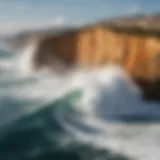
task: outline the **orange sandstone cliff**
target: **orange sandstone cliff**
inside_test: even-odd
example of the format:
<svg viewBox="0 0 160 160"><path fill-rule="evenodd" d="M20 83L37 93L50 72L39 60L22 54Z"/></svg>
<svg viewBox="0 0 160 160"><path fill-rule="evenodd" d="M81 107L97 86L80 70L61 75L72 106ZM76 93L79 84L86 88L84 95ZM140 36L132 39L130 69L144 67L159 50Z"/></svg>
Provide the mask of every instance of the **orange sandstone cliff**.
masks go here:
<svg viewBox="0 0 160 160"><path fill-rule="evenodd" d="M160 38L157 36L138 33L127 33L113 30L109 28L102 26L94 26L89 28L85 28L79 31L67 32L57 36L53 36L47 37L41 40L40 39L38 50L36 54L36 58L35 60L37 68L44 65L53 65L56 60L62 63L62 64L71 65L75 64L79 66L84 66L88 67L95 66L99 66L105 64L114 63L119 64L123 66L128 70L131 75L138 77L143 77L150 80L151 79L159 78L160 74L159 68L160 66Z"/></svg>
<svg viewBox="0 0 160 160"><path fill-rule="evenodd" d="M160 99L160 33L160 28L158 28L160 20L160 16L154 15L156 16L147 16L138 18L128 19L126 20L122 18L122 20L119 19L111 22L104 23L99 23L65 32L54 36L50 35L39 39L39 46L35 57L35 61L36 69L47 65L54 67L57 62L66 66L75 65L85 67L95 67L107 64L118 64L124 67L128 72L132 76L145 92L146 96L151 97L155 97Z"/></svg>

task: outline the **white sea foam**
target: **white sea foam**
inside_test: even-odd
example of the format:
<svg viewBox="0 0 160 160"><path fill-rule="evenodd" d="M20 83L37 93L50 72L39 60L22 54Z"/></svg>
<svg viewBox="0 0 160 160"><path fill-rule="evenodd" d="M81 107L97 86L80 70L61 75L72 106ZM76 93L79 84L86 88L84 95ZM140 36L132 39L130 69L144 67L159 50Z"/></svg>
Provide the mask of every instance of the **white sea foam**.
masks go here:
<svg viewBox="0 0 160 160"><path fill-rule="evenodd" d="M126 124L122 122L112 122L107 120L111 119L113 120L122 116L135 116L160 117L160 104L147 104L141 100L141 93L139 89L133 83L123 69L116 66L110 66L88 73L83 72L83 73L74 76L71 87L77 88L80 87L84 92L84 94L78 105L83 113L83 115L80 120L72 123L64 121L63 118L64 115L69 113L64 112L62 107L59 111L62 112L60 113L58 119L62 126L76 135L78 139L82 142L92 143L96 147L106 147L111 149L117 152L122 153L141 160L156 160L156 157L160 156L159 152L157 148L160 148L160 143L157 143L158 136L160 132L160 125L152 123L153 124Z"/></svg>
<svg viewBox="0 0 160 160"><path fill-rule="evenodd" d="M37 45L36 42L32 42L30 43L25 47L23 51L19 51L23 53L20 53L20 58L18 58L17 63L18 61L17 68L19 72L20 70L21 74L26 75L31 74L34 70L34 59L35 53L37 49Z"/></svg>

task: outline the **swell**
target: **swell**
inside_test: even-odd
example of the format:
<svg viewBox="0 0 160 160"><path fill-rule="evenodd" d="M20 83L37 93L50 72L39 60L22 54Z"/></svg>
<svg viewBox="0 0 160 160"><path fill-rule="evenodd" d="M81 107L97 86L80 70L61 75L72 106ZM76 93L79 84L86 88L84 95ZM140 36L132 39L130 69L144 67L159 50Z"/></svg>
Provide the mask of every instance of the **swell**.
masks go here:
<svg viewBox="0 0 160 160"><path fill-rule="evenodd" d="M0 145L0 158L6 160L15 158L17 160L23 159L28 160L36 160L43 159L41 160L50 159L66 159L64 158L78 160L82 159L84 160L89 158L94 159L98 158L116 160L122 159L123 160L129 159L120 154L113 153L110 149L100 149L94 147L90 144L80 142L74 136L69 134L64 129L57 121L53 115L57 115L57 107L59 108L62 104L64 108L70 105L71 107L71 100L76 99L80 95L78 91L76 98L74 92L61 99L51 102L40 108L43 108L31 114L27 114L27 115L20 118L13 123L8 126L6 131L2 136L1 132Z"/></svg>

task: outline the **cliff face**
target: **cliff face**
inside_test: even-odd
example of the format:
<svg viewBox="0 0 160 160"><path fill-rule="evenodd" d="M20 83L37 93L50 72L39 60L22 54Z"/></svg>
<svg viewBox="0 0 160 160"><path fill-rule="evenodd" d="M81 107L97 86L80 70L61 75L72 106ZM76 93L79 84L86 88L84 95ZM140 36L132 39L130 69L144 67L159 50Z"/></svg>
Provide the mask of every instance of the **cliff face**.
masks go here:
<svg viewBox="0 0 160 160"><path fill-rule="evenodd" d="M114 63L119 64L125 67L128 72L135 77L141 77L150 80L154 79L159 78L160 74L159 68L160 66L160 38L156 36L148 34L135 33L122 31L116 31L111 28L102 25L94 26L80 30L76 30L72 32L67 32L61 35L48 37L44 38L40 41L38 50L36 54L35 62L37 67L45 65L54 65L54 62L57 61L67 65L74 64L85 67L97 66L105 64Z"/></svg>

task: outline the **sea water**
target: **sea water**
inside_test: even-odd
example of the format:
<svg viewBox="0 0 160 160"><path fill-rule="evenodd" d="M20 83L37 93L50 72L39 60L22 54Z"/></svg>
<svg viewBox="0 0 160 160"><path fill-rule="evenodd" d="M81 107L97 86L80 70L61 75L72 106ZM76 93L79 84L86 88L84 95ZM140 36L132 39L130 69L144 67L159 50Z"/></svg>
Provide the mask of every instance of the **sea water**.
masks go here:
<svg viewBox="0 0 160 160"><path fill-rule="evenodd" d="M25 50L18 53L14 53L3 47L0 51L0 160L48 160L59 159L86 160L90 159L103 160L158 160L160 157L160 140L160 126L159 122L160 116L160 103L151 103L143 101L141 91L132 81L125 71L121 67L113 65L95 69L94 70L76 69L69 71L64 75L46 69L38 72L33 71L35 44L30 44L23 49Z"/></svg>

